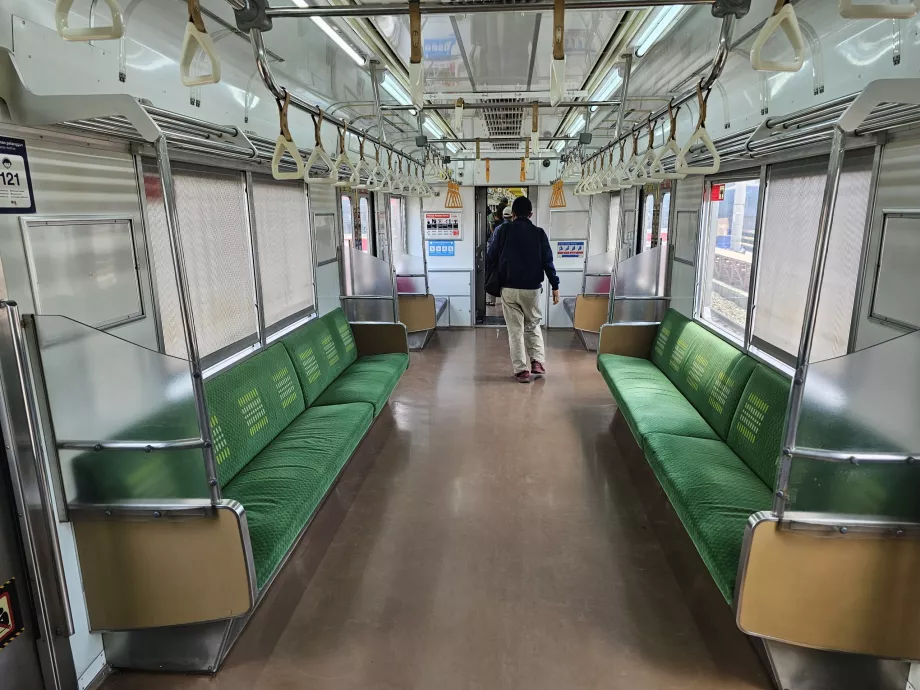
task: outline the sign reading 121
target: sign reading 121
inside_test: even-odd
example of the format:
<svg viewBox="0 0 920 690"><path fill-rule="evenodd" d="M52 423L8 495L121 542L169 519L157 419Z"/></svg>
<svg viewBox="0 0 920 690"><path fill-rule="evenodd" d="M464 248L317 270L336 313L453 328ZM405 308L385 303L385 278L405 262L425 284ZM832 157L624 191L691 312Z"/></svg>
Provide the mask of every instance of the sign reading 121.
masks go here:
<svg viewBox="0 0 920 690"><path fill-rule="evenodd" d="M36 212L35 204L25 142L24 140L5 137L0 137L0 214L27 214Z"/></svg>

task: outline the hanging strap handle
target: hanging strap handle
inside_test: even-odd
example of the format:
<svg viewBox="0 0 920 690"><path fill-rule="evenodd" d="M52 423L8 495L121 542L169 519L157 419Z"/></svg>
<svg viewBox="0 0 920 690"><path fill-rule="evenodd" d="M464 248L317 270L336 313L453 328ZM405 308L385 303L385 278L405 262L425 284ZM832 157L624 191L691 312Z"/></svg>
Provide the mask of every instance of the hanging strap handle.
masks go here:
<svg viewBox="0 0 920 690"><path fill-rule="evenodd" d="M187 0L188 17L180 55L180 74L183 85L190 87L219 83L221 76L221 61L210 35L208 33L201 15L200 0ZM199 49L207 56L211 66L210 70L207 74L199 75L191 75L191 68L194 57Z"/></svg>
<svg viewBox="0 0 920 690"><path fill-rule="evenodd" d="M668 103L668 113L670 121L670 131L669 136L664 145L658 152L650 168L650 176L657 180L682 179L686 177L686 173L670 172L665 169L663 163L663 158L669 155L674 155L676 160L680 156L681 150L676 141L677 125L677 115L680 108L673 108L673 101Z"/></svg>
<svg viewBox="0 0 920 690"><path fill-rule="evenodd" d="M566 69L564 35L565 13L565 0L554 0L553 17L553 32L552 36L553 52L553 59L551 63L550 78L550 103L554 108L563 100L566 92Z"/></svg>
<svg viewBox="0 0 920 690"><path fill-rule="evenodd" d="M321 184L332 184L338 181L337 167L335 163L325 150L322 141L321 132L321 128L323 120L323 112L322 108L317 107L317 115L310 114L314 124L314 135L315 141L313 151L306 164L305 179L309 182ZM321 162L330 172L326 175L311 176L310 171L314 162Z"/></svg>
<svg viewBox="0 0 920 690"><path fill-rule="evenodd" d="M271 167L273 178L279 180L288 180L303 179L305 172L305 164L293 139L288 126L288 110L290 102L290 94L286 90L284 99L276 99L279 112L279 128L280 132L276 142L271 162ZM282 172L279 165L286 151L295 163L295 171L289 172Z"/></svg>
<svg viewBox="0 0 920 690"><path fill-rule="evenodd" d="M69 15L75 0L57 0L55 8L55 21L58 34L65 40L70 41L83 42L97 40L116 40L122 38L125 29L123 16L117 0L104 0L110 9L112 20L109 26L85 28L70 28L69 21Z"/></svg>
<svg viewBox="0 0 920 690"><path fill-rule="evenodd" d="M705 123L707 111L707 101L712 89L703 94L702 81L697 84L697 91L700 114L696 130L681 150L676 159L676 172L682 174L713 174L719 172L721 160L720 156L712 140L705 127ZM709 166L690 167L686 159L692 147L699 143L703 144L713 158L713 164Z"/></svg>
<svg viewBox="0 0 920 690"><path fill-rule="evenodd" d="M756 71L798 72L804 64L805 42L795 11L790 0L777 0L772 16L766 22L753 43L750 56L752 66ZM762 50L768 39L781 27L793 49L793 59L789 61L769 61L762 58Z"/></svg>
<svg viewBox="0 0 920 690"><path fill-rule="evenodd" d="M854 4L852 0L839 0L838 8L842 17L852 19L908 19L914 16L920 9L920 0L911 0L904 5L897 5L889 3L871 4Z"/></svg>

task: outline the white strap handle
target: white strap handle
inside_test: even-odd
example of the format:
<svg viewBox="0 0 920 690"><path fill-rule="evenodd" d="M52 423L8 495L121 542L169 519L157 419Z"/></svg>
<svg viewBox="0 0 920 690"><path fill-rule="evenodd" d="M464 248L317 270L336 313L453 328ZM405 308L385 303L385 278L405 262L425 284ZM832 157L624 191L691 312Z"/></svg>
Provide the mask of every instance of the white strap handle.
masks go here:
<svg viewBox="0 0 920 690"><path fill-rule="evenodd" d="M385 171L378 161L371 168L366 185L366 189L373 191L379 191L382 187L381 181L385 175Z"/></svg>
<svg viewBox="0 0 920 690"><path fill-rule="evenodd" d="M681 150L674 139L670 139L663 147L659 149L650 168L651 177L656 180L675 180L684 179L687 175L686 173L674 172L669 172L665 169L662 161L667 155L672 154L675 156L675 161L680 156Z"/></svg>
<svg viewBox="0 0 920 690"><path fill-rule="evenodd" d="M705 128L701 126L693 134L680 152L676 160L676 172L684 175L697 174L713 174L719 172L721 160L718 152L710 136ZM711 166L696 167L690 167L686 159L692 146L698 143L702 143L713 157L713 163Z"/></svg>
<svg viewBox="0 0 920 690"><path fill-rule="evenodd" d="M453 113L453 127L456 132L462 134L462 125L464 110L464 102L463 98L458 98L455 104L455 107Z"/></svg>
<svg viewBox="0 0 920 690"><path fill-rule="evenodd" d="M361 183L361 177L362 171L368 171L370 167L362 156L356 166L354 166L352 174L349 179L349 185L355 189L368 189L367 185Z"/></svg>
<svg viewBox="0 0 920 690"><path fill-rule="evenodd" d="M295 144L292 140L288 140L284 135L279 135L276 143L274 152L271 163L272 174L274 179L279 180L296 180L304 178L305 168L305 164ZM291 157L296 167L296 171L292 172L282 172L279 167L283 156L286 151Z"/></svg>
<svg viewBox="0 0 920 690"><path fill-rule="evenodd" d="M805 41L794 10L792 4L784 4L781 9L768 19L752 45L751 54L751 63L753 68L759 71L796 72L800 70L804 63L805 47ZM766 42L779 28L782 28L793 49L794 57L792 61L767 61L762 58L762 50Z"/></svg>
<svg viewBox="0 0 920 690"><path fill-rule="evenodd" d="M335 175L338 180L339 172L343 166L345 169L345 178L337 181L333 186L339 188L351 186L351 177L354 175L355 169L345 151L342 151L334 162Z"/></svg>
<svg viewBox="0 0 920 690"><path fill-rule="evenodd" d="M889 3L873 4L854 4L852 0L839 0L839 11L842 17L852 19L908 19L916 15L920 8L920 0L912 0L905 5L897 5Z"/></svg>
<svg viewBox="0 0 920 690"><path fill-rule="evenodd" d="M335 184L338 179L337 168L332 158L328 155L320 144L314 147L313 151L305 165L305 174L304 178L308 183L319 184ZM326 175L311 176L310 171L314 163L318 162L327 167L330 172Z"/></svg>
<svg viewBox="0 0 920 690"><path fill-rule="evenodd" d="M566 95L566 61L564 58L560 60L555 59L551 61L550 80L550 104L554 107L564 100Z"/></svg>
<svg viewBox="0 0 920 690"><path fill-rule="evenodd" d="M192 87L219 83L221 76L221 61L210 35L205 31L200 31L193 21L188 21L185 32L180 58L180 73L183 86ZM207 56L211 66L210 72L202 75L191 75L191 68L194 57L199 49Z"/></svg>
<svg viewBox="0 0 920 690"><path fill-rule="evenodd" d="M110 9L112 20L110 26L79 28L69 28L69 15L75 0L57 0L55 10L55 18L57 31L64 40L83 42L97 40L118 40L124 35L124 22L121 10L116 0L104 0Z"/></svg>

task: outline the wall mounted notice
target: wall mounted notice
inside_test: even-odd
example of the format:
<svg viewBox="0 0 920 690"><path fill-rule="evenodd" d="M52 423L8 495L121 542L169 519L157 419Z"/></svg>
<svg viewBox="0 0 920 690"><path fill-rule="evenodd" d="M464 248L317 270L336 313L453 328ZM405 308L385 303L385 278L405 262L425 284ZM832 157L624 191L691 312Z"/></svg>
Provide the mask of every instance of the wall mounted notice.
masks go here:
<svg viewBox="0 0 920 690"><path fill-rule="evenodd" d="M425 212L424 217L425 240L462 240L461 218L461 214L454 212Z"/></svg>
<svg viewBox="0 0 920 690"><path fill-rule="evenodd" d="M433 240L428 242L428 251L430 257L451 257L455 256L455 242L453 241Z"/></svg>
<svg viewBox="0 0 920 690"><path fill-rule="evenodd" d="M5 137L0 137L0 213L11 214L27 214L36 212L25 142L24 140Z"/></svg>
<svg viewBox="0 0 920 690"><path fill-rule="evenodd" d="M585 241L560 241L556 243L556 254L557 258L583 258L585 251Z"/></svg>

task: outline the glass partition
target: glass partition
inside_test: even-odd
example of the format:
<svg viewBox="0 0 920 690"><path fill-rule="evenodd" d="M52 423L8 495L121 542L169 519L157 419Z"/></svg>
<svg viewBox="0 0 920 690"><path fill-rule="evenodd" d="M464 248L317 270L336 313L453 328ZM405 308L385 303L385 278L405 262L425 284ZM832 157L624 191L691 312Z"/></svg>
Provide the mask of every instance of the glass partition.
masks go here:
<svg viewBox="0 0 920 690"><path fill-rule="evenodd" d="M173 441L200 438L188 364L186 360L158 353L62 316L38 315L34 317L37 344L56 442ZM171 451L59 451L61 473L68 502L116 502L128 499L159 498L209 498L202 451L195 449Z"/></svg>
<svg viewBox="0 0 920 690"><path fill-rule="evenodd" d="M360 250L347 246L343 249L344 285L344 293L342 299L343 308L350 321L393 321L393 290L390 264Z"/></svg>
<svg viewBox="0 0 920 690"><path fill-rule="evenodd" d="M612 250L602 254L598 254L588 257L585 266L585 285L584 294L596 294L609 295L611 275L616 258L616 251Z"/></svg>

